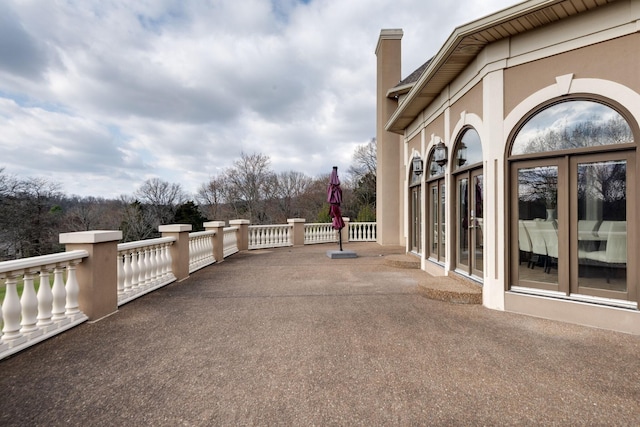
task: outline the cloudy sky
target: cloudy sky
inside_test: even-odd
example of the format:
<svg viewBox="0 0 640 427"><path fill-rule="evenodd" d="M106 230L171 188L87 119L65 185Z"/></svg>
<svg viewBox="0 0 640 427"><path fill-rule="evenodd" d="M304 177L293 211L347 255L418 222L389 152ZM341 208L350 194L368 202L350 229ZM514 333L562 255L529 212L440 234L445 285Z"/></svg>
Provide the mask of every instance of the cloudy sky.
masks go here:
<svg viewBox="0 0 640 427"><path fill-rule="evenodd" d="M186 191L193 192L212 176L222 173L242 152L267 154L275 171L299 170L311 176L330 172L332 164L346 172L354 148L375 136L375 48L381 28L403 28L403 78L436 53L456 27L517 3L511 0L212 0L0 0L0 168L17 177L42 177L61 184L66 195L113 197L132 193L149 177L180 183Z"/></svg>

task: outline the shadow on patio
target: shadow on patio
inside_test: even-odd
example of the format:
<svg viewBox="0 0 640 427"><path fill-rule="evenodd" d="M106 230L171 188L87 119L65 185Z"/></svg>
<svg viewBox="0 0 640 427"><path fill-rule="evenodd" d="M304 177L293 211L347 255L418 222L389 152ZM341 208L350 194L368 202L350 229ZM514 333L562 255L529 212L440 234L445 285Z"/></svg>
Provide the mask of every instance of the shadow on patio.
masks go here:
<svg viewBox="0 0 640 427"><path fill-rule="evenodd" d="M417 288L424 281L435 280L422 271L394 268L383 261L391 255L403 253L403 247L381 247L374 243L349 243L346 248L357 251L358 259L330 260L324 253L334 245L319 245L243 252L121 307L118 312L98 322L84 324L0 362L0 425L391 425L602 424L640 425L640 337L626 335L489 310L479 305L460 305L423 298Z"/></svg>

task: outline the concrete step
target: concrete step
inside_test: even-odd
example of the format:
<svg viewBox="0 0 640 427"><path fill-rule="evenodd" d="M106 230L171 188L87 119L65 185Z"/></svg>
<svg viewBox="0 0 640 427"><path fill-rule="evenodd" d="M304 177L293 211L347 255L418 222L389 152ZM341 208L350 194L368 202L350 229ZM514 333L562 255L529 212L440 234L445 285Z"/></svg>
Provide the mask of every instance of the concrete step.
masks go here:
<svg viewBox="0 0 640 427"><path fill-rule="evenodd" d="M461 304L482 304L482 287L478 284L473 283L462 278L442 277L429 276L422 281L418 286L419 293L425 297L430 299Z"/></svg>
<svg viewBox="0 0 640 427"><path fill-rule="evenodd" d="M392 255L385 256L385 264L393 267L409 269L420 269L420 260L418 257L406 254L396 254Z"/></svg>

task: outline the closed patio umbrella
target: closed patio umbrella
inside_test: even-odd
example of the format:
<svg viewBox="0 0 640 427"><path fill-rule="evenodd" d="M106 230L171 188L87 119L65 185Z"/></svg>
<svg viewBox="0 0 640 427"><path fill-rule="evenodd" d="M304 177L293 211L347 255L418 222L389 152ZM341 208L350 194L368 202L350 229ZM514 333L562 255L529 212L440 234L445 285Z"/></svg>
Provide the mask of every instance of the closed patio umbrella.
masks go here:
<svg viewBox="0 0 640 427"><path fill-rule="evenodd" d="M327 192L327 201L330 205L330 209L329 213L332 218L332 227L338 231L339 239L339 246L341 252L342 250L342 246L341 229L344 228L345 224L342 217L340 206L342 199L342 192L338 175L337 166L334 166L330 177L330 180Z"/></svg>

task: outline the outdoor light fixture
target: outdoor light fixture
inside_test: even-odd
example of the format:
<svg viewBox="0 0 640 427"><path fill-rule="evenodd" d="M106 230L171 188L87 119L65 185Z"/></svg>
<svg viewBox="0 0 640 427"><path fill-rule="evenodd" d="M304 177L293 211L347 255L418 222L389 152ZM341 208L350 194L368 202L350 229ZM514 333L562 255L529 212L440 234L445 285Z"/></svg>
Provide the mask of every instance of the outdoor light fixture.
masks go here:
<svg viewBox="0 0 640 427"><path fill-rule="evenodd" d="M445 144L441 141L435 146L434 156L434 160L438 165L442 167L443 166L447 163L447 148Z"/></svg>
<svg viewBox="0 0 640 427"><path fill-rule="evenodd" d="M413 173L418 176L422 174L423 172L423 164L422 160L419 156L415 156L412 161Z"/></svg>
<svg viewBox="0 0 640 427"><path fill-rule="evenodd" d="M462 141L457 152L457 156L458 166L461 166L465 164L467 160L467 147Z"/></svg>

